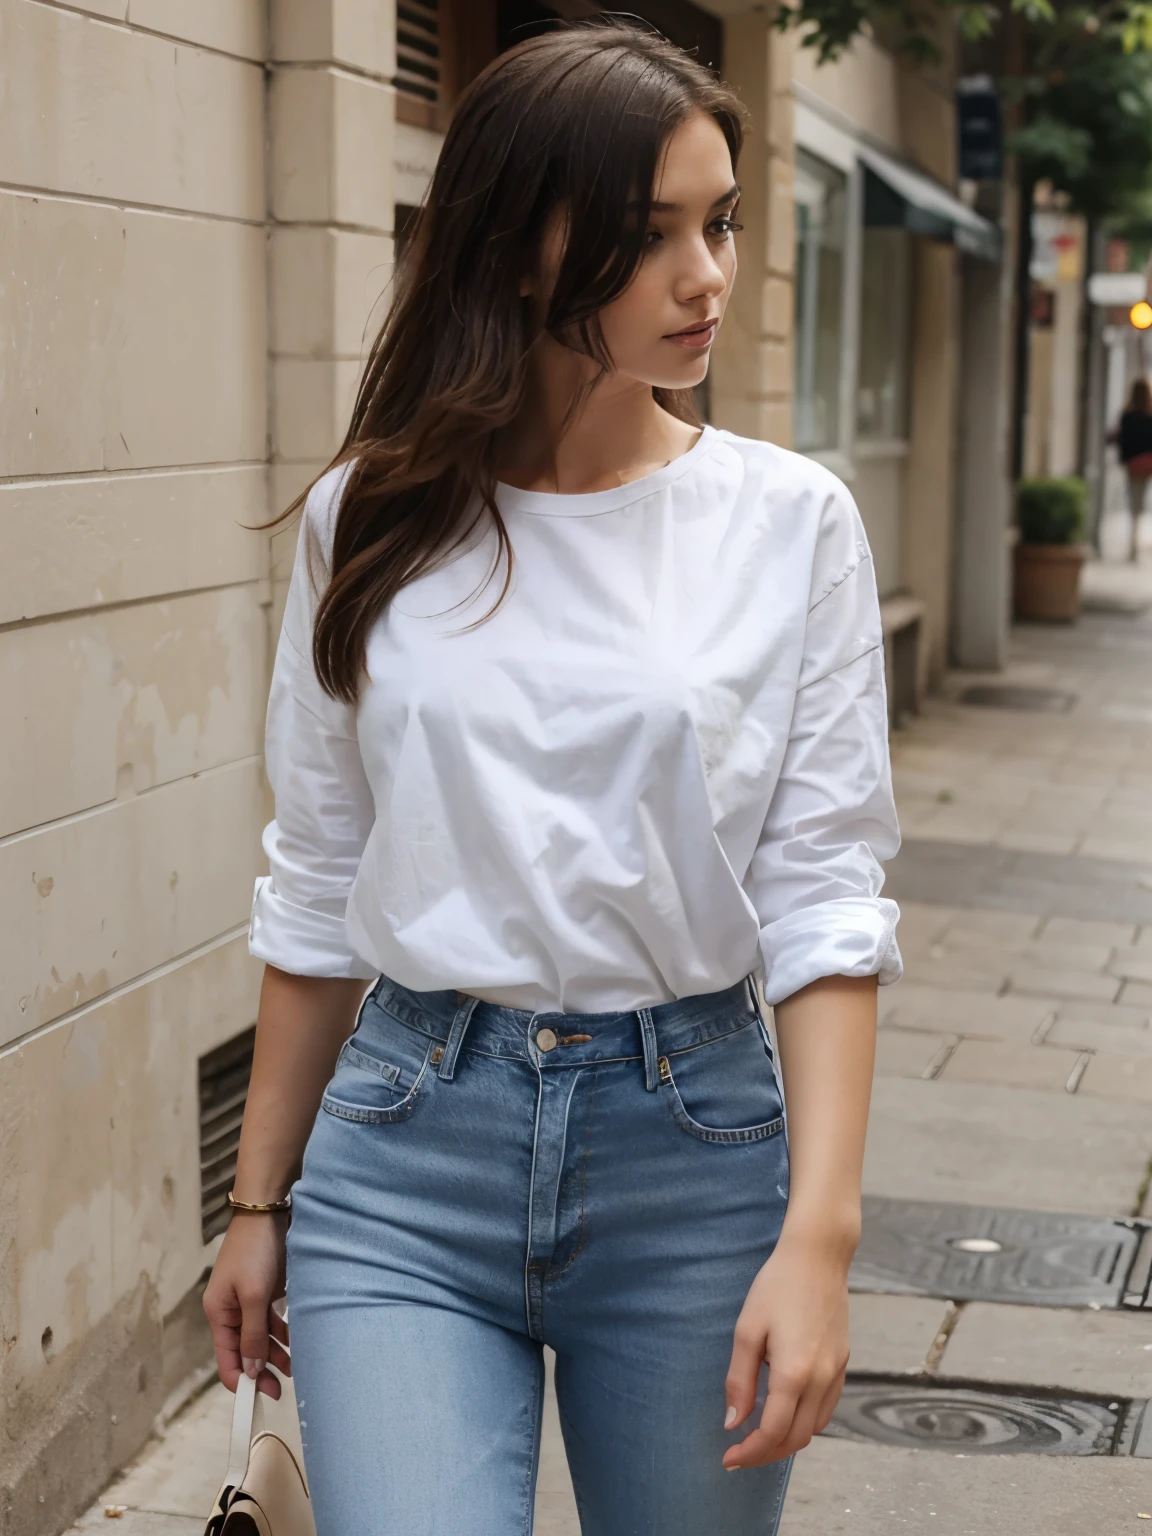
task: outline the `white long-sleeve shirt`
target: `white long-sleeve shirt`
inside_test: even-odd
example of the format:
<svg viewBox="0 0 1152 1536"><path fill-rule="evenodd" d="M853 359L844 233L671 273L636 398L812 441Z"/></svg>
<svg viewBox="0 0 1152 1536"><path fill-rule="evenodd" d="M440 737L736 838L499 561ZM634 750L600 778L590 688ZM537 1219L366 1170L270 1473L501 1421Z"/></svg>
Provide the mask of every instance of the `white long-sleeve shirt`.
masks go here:
<svg viewBox="0 0 1152 1536"><path fill-rule="evenodd" d="M895 903L881 898L882 868L899 843L890 779L880 621L872 564L858 512L843 485L817 464L768 444L707 427L690 452L623 487L577 496L498 488L497 500L515 551L513 586L492 618L471 631L501 590L503 569L484 587L495 557L495 532L484 522L466 550L403 590L371 633L358 706L333 701L319 686L310 657L316 596L302 530L274 671L267 723L267 763L277 811L263 838L271 873L257 882L250 932L251 953L293 974L371 978L382 972L413 990L454 989L532 1011L621 1011L726 988L760 967L769 1004L828 974L899 978ZM322 558L329 552L344 472L332 471L313 488L304 514Z"/></svg>

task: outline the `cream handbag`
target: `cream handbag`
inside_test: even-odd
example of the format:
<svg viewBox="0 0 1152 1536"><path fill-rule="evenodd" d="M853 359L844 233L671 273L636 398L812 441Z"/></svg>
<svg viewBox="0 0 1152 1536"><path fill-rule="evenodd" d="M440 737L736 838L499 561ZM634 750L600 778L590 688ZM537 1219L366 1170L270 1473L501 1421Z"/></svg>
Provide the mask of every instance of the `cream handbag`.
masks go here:
<svg viewBox="0 0 1152 1536"><path fill-rule="evenodd" d="M304 1475L293 1452L283 1438L265 1428L253 1436L257 1397L255 1381L241 1374L236 1391L227 1472L205 1529L205 1536L316 1536L311 1503Z"/></svg>

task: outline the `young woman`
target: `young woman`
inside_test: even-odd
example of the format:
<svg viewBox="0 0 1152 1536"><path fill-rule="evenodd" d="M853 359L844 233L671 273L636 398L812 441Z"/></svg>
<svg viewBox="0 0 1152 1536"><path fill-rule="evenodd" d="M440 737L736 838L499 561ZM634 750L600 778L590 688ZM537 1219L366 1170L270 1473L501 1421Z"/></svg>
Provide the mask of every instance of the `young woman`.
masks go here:
<svg viewBox="0 0 1152 1536"><path fill-rule="evenodd" d="M1110 436L1110 440L1118 444L1120 457L1126 471L1131 519L1129 559L1133 562L1138 561L1140 520L1144 510L1148 483L1152 475L1152 388L1142 376L1133 382L1129 398L1118 427Z"/></svg>
<svg viewBox="0 0 1152 1536"><path fill-rule="evenodd" d="M533 38L494 62L459 104L339 459L310 491L271 689L267 757L277 805L252 916L251 951L267 963L234 1197L239 1203L205 1298L226 1386L246 1371L276 1397L288 1331L271 1306L286 1284L293 1367L319 1536L503 1536L531 1530L545 1343L556 1350L556 1393L584 1532L591 1536L761 1536L776 1531L791 1457L830 1421L848 1362L846 1273L859 1233L861 1169L873 1057L877 982L898 976L894 904L880 898L880 860L895 851L878 604L864 532L844 487L810 460L697 423L691 404L736 275L738 104L703 68L655 35L603 23ZM773 1005L789 1118L785 1121L764 1005ZM292 1193L291 1220L267 1210Z"/></svg>

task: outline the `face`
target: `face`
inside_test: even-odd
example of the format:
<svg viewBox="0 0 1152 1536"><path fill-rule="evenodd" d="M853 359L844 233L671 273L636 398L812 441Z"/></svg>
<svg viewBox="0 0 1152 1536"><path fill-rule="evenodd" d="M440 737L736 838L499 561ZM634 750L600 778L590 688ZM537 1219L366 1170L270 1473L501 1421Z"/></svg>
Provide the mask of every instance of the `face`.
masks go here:
<svg viewBox="0 0 1152 1536"><path fill-rule="evenodd" d="M733 238L738 197L728 145L718 125L704 113L693 114L671 135L657 178L642 260L628 288L599 314L603 336L614 365L613 379L626 387L631 383L671 389L691 388L706 376L712 343L725 311L737 267ZM541 250L541 286L526 283L523 291L547 294L561 257L563 244L562 220L557 216Z"/></svg>
<svg viewBox="0 0 1152 1536"><path fill-rule="evenodd" d="M671 136L656 183L642 261L628 289L600 313L602 332L617 374L651 386L673 389L694 387L706 376L713 339L725 312L737 268L733 236L739 196L727 143L718 125L702 112L687 119Z"/></svg>

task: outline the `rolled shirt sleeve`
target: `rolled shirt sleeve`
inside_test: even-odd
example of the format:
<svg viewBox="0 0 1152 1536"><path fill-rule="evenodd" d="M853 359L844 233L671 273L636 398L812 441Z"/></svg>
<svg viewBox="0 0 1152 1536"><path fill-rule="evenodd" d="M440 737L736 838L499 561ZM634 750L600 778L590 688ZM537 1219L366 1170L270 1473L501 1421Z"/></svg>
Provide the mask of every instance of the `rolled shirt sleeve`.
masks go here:
<svg viewBox="0 0 1152 1536"><path fill-rule="evenodd" d="M889 764L887 706L880 616L873 566L859 515L848 493L838 485L826 508L818 542L798 689L781 773L750 869L750 894L760 918L766 1001L773 1006L822 976L878 976L881 985L900 979L902 964L895 936L899 908L880 894L884 880L881 862L898 852L899 836Z"/></svg>
<svg viewBox="0 0 1152 1536"><path fill-rule="evenodd" d="M293 975L372 979L378 973L350 948L344 929L347 902L375 817L373 797L363 767L357 733L355 707L333 699L320 687L311 658L312 632L343 475L334 470L314 487L305 506L271 685L266 726L266 769L275 799L275 818L265 829L262 840L271 873L257 880L249 932L251 954Z"/></svg>

